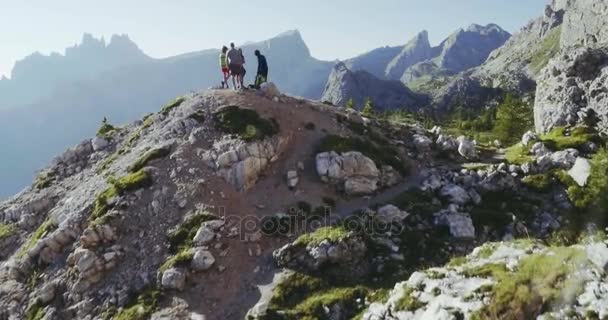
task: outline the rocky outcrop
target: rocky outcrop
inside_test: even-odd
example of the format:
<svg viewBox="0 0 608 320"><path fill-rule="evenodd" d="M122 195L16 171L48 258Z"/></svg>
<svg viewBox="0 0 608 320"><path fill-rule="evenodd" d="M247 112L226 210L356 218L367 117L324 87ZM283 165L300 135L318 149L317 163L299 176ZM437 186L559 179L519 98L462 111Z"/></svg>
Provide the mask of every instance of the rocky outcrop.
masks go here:
<svg viewBox="0 0 608 320"><path fill-rule="evenodd" d="M368 251L367 245L362 236L351 233L347 233L343 237L336 239L328 237L323 240L323 233L325 229L320 229L315 232L314 240L308 241L298 240L294 243L288 244L277 250L273 254L274 259L279 267L287 268L305 273L332 272L345 275L345 270L347 270L349 275L363 275L369 271L365 258Z"/></svg>
<svg viewBox="0 0 608 320"><path fill-rule="evenodd" d="M497 303L507 303L511 301L497 301L491 296L506 286L509 280L536 282L547 275L533 269L553 266L552 271L559 270L565 279L571 280L571 285L555 287L557 296L570 296L572 299L561 299L552 304L550 309L537 308L534 301L522 301L525 297L514 296L514 303L531 304L535 309L527 311L531 318L551 318L582 317L592 314L602 317L608 315L608 310L604 304L608 297L608 290L601 284L605 275L608 256L608 249L603 242L592 242L565 248L553 248L534 243L518 242L514 243L505 242L501 243L489 243L477 248L468 256L461 258L462 262L423 271L414 272L407 281L397 283L386 301L372 303L363 314L362 319L369 320L441 319L478 318L484 319L488 313L486 308ZM531 273L526 274L518 273L518 268L523 268ZM515 313L520 310L505 307L506 311ZM548 293L535 291L536 295L543 296ZM553 259L557 254L561 260ZM574 258L568 254L577 255Z"/></svg>
<svg viewBox="0 0 608 320"><path fill-rule="evenodd" d="M347 68L345 64L341 62L335 65L330 75L321 100L330 102L335 105L340 106L345 106L350 99L354 100L355 108L362 109L368 97L371 100L377 111L406 108L413 109L423 104L424 98L414 93L398 81L382 80L365 71L352 71Z"/></svg>
<svg viewBox="0 0 608 320"><path fill-rule="evenodd" d="M573 50L566 50L557 58L552 61L539 79L534 109L534 113L536 130L540 132L546 132L557 126L572 126L579 122L599 125L599 130L604 131L608 130L605 124L608 117L608 48L598 49L587 47Z"/></svg>
<svg viewBox="0 0 608 320"><path fill-rule="evenodd" d="M401 178L399 173L389 166L382 166L380 171L372 160L359 152L348 152L340 154L332 151L317 154L316 159L316 169L318 174L324 182L337 185L338 190L344 191L347 195L364 195L374 193L379 187L395 185Z"/></svg>
<svg viewBox="0 0 608 320"><path fill-rule="evenodd" d="M428 32L425 30L418 34L404 46L400 53L391 60L386 67L385 73L387 78L394 80L400 80L407 69L417 63L421 62L430 58L432 54L432 49L428 37Z"/></svg>
<svg viewBox="0 0 608 320"><path fill-rule="evenodd" d="M277 160L279 155L282 151L288 141L280 137L273 137L267 138L261 141L256 141L247 143L239 139L234 139L227 137L214 143L213 148L205 152L202 157L209 167L217 170L217 174L233 185L237 190L246 190L253 186L267 165Z"/></svg>

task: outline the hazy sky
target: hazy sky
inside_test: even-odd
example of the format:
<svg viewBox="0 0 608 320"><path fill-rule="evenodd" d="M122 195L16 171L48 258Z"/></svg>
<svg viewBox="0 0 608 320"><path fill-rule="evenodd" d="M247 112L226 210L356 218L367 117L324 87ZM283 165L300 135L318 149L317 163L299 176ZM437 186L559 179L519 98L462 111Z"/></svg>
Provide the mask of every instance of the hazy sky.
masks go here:
<svg viewBox="0 0 608 320"><path fill-rule="evenodd" d="M285 0L118 0L91 1L73 0L0 0L0 75L9 75L14 62L36 51L47 54L53 51L64 53L64 48L78 43L85 32L108 39L113 33L127 34L149 55L159 58L219 46L230 41L242 42L263 40L290 29L299 29L315 57L328 60L347 58L380 46L402 44L422 29L429 30L432 44L436 43L456 29L474 23L482 24L497 23L510 32L515 32L529 20L540 15L547 0Z"/></svg>

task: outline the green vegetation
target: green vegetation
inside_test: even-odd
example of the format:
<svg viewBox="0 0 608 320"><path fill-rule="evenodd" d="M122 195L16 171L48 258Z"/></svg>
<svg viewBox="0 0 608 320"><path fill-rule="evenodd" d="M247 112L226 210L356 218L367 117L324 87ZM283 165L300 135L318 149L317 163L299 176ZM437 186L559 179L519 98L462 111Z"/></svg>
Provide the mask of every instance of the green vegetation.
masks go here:
<svg viewBox="0 0 608 320"><path fill-rule="evenodd" d="M215 119L220 129L226 133L235 134L239 136L246 141L260 140L278 133L279 131L279 126L275 119L268 120L260 117L258 113L253 109L243 108L236 106L226 106L217 110L215 114Z"/></svg>
<svg viewBox="0 0 608 320"><path fill-rule="evenodd" d="M116 320L141 320L148 319L152 313L156 311L158 307L160 296L160 292L155 289L147 289L141 294L132 302L118 313L111 319Z"/></svg>
<svg viewBox="0 0 608 320"><path fill-rule="evenodd" d="M107 137L111 135L116 132L117 129L112 125L108 122L107 118L104 117L104 118L100 127L96 133L97 137Z"/></svg>
<svg viewBox="0 0 608 320"><path fill-rule="evenodd" d="M143 155L134 163L130 165L127 169L130 172L134 172L138 171L146 166L150 161L168 156L170 154L171 148L169 147L163 147L159 148L153 149L147 152Z"/></svg>
<svg viewBox="0 0 608 320"><path fill-rule="evenodd" d="M535 318L550 307L552 303L556 303L573 298L581 288L582 281L569 275L574 271L584 267L587 262L584 252L577 248L558 247L549 249L550 252L537 253L522 259L518 267L514 272L510 272L503 266L493 265L479 268L468 273L473 276L492 277L497 281L492 290L492 296L490 304L481 309L476 316L482 319L530 319Z"/></svg>
<svg viewBox="0 0 608 320"><path fill-rule="evenodd" d="M184 266L188 264L193 260L194 254L191 248L186 248L174 255L168 258L166 262L161 265L158 272L163 272L174 267Z"/></svg>
<svg viewBox="0 0 608 320"><path fill-rule="evenodd" d="M557 127L540 137L542 141L549 149L556 151L557 150L562 150L570 148L580 149L586 142L593 141L597 141L598 137L596 133L591 129L584 127L577 127L569 131L564 127Z"/></svg>
<svg viewBox="0 0 608 320"><path fill-rule="evenodd" d="M365 102L364 106L362 110L362 114L367 117L370 117L374 115L375 111L374 105L369 97L367 97L365 101Z"/></svg>
<svg viewBox="0 0 608 320"><path fill-rule="evenodd" d="M336 227L322 227L311 233L304 234L297 238L294 244L297 245L307 246L308 245L317 245L323 241L327 239L327 240L335 242L345 238L351 233L342 226L338 226Z"/></svg>
<svg viewBox="0 0 608 320"><path fill-rule="evenodd" d="M559 52L560 48L561 30L561 26L552 30L547 34L543 40L540 48L534 54L531 59L530 63L530 67L533 73L537 74L548 64L549 60L555 56Z"/></svg>
<svg viewBox="0 0 608 320"><path fill-rule="evenodd" d="M525 163L532 162L534 161L534 158L530 155L529 151L529 147L524 145L520 143L518 143L510 147L505 150L505 158L509 164L514 164L521 165Z"/></svg>
<svg viewBox="0 0 608 320"><path fill-rule="evenodd" d="M395 148L389 145L379 145L373 142L353 137L344 137L336 135L327 135L321 142L317 152L325 152L334 151L340 153L352 151L356 151L360 152L374 161L379 168L382 165L390 165L404 176L407 172L407 165L405 161L401 160Z"/></svg>
<svg viewBox="0 0 608 320"><path fill-rule="evenodd" d="M554 173L558 180L568 188L567 192L570 199L576 208L592 214L598 214L599 221L602 225L606 224L605 217L602 213L608 206L608 179L605 178L608 174L608 149L602 147L591 159L591 168L589 177L586 186L582 187L577 184L565 171L561 170Z"/></svg>
<svg viewBox="0 0 608 320"><path fill-rule="evenodd" d="M345 106L347 110L348 109L354 110L355 108L355 103L353 98L350 98L347 102Z"/></svg>
<svg viewBox="0 0 608 320"><path fill-rule="evenodd" d="M196 233L202 224L207 221L217 220L217 217L205 211L202 211L189 216L175 229L169 232L167 236L170 245L169 250L171 253L176 254L192 247L193 245L193 238L195 237Z"/></svg>
<svg viewBox="0 0 608 320"><path fill-rule="evenodd" d="M269 304L268 314L264 319L308 320L319 319L328 319L325 308L339 305L345 313L344 317L350 319L354 317L364 309L364 305L357 303L357 299L364 299L368 296L372 299L385 299L387 292L384 290L373 290L364 286L346 287L332 284L323 279L309 276L298 273L294 273L279 283L275 289Z"/></svg>
<svg viewBox="0 0 608 320"><path fill-rule="evenodd" d="M53 172L49 171L44 171L37 175L37 176L34 182L34 188L38 190L42 190L47 188L50 187L55 180L55 176Z"/></svg>
<svg viewBox="0 0 608 320"><path fill-rule="evenodd" d="M502 276L509 272L509 271L504 264L496 263L491 264L487 264L480 266L468 269L462 271L462 275L468 278L477 277L486 278L490 277L497 278Z"/></svg>
<svg viewBox="0 0 608 320"><path fill-rule="evenodd" d="M38 241L48 234L58 228L51 218L47 218L34 232L31 236L27 243L23 246L17 255L18 258L25 256L29 250L35 246Z"/></svg>
<svg viewBox="0 0 608 320"><path fill-rule="evenodd" d="M497 137L502 143L509 144L519 141L524 133L533 127L533 108L527 105L520 99L510 94L507 94L503 102L498 107L496 115L496 122L494 127L494 131Z"/></svg>
<svg viewBox="0 0 608 320"><path fill-rule="evenodd" d="M542 192L546 192L552 187L553 183L553 179L551 173L547 173L543 174L530 175L525 177L521 180L523 184L536 191Z"/></svg>
<svg viewBox="0 0 608 320"><path fill-rule="evenodd" d="M152 179L148 173L142 169L136 172L131 173L118 179L110 178L108 179L109 187L98 195L95 201L92 213L89 219L98 224L102 224L106 222L109 217L105 215L111 207L108 203L110 199L123 194L126 192L137 190L152 184Z"/></svg>
<svg viewBox="0 0 608 320"><path fill-rule="evenodd" d="M171 112L170 111L180 106L185 100L185 98L183 97L179 97L170 102L161 109L160 113L166 116L167 115Z"/></svg>
<svg viewBox="0 0 608 320"><path fill-rule="evenodd" d="M414 311L423 307L427 304L422 302L412 295L414 289L406 285L405 284L403 295L395 304L395 311Z"/></svg>
<svg viewBox="0 0 608 320"><path fill-rule="evenodd" d="M458 267L464 265L466 262L467 264L467 258L464 256L460 256L458 257L454 257L449 261L448 266L453 267Z"/></svg>
<svg viewBox="0 0 608 320"><path fill-rule="evenodd" d="M40 320L44 318L45 316L44 305L38 300L37 300L31 305L30 305L26 311L25 315L25 319L28 320Z"/></svg>
<svg viewBox="0 0 608 320"><path fill-rule="evenodd" d="M17 229L14 225L10 224L2 223L0 223L0 241L11 236L16 233Z"/></svg>
<svg viewBox="0 0 608 320"><path fill-rule="evenodd" d="M479 258L485 259L490 257L495 251L496 249L496 245L493 243L485 243L480 249L478 253Z"/></svg>
<svg viewBox="0 0 608 320"><path fill-rule="evenodd" d="M427 271L426 273L428 277L428 278L433 279L442 279L446 277L446 275L445 274L434 270L429 270L431 271Z"/></svg>

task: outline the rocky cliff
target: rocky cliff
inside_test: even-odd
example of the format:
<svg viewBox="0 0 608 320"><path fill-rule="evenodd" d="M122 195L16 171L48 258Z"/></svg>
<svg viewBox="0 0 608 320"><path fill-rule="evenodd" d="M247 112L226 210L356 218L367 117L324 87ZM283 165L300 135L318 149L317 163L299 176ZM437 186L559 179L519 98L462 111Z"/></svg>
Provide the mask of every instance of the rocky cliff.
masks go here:
<svg viewBox="0 0 608 320"><path fill-rule="evenodd" d="M406 109L415 110L426 103L423 97L414 93L398 81L382 80L365 71L350 71L344 63L338 63L333 69L330 75L321 100L330 102L338 106L344 106L351 98L357 108L362 109L367 98L369 97L378 111L387 110Z"/></svg>

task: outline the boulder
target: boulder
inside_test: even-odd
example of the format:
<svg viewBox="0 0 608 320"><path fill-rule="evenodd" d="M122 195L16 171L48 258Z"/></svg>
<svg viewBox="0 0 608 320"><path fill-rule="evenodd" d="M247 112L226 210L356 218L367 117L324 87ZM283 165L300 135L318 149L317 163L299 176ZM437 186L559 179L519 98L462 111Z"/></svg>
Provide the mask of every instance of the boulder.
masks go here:
<svg viewBox="0 0 608 320"><path fill-rule="evenodd" d="M193 240L196 245L203 246L208 244L212 242L214 239L216 235L213 229L203 225L198 229L196 234Z"/></svg>
<svg viewBox="0 0 608 320"><path fill-rule="evenodd" d="M473 141L469 140L465 137L461 136L457 139L459 143L458 149L458 153L463 157L467 159L473 159L477 158L476 146L475 145Z"/></svg>
<svg viewBox="0 0 608 320"><path fill-rule="evenodd" d="M586 185L588 178L590 174L591 166L589 160L581 157L577 157L573 167L567 172L576 182L576 183L582 187Z"/></svg>
<svg viewBox="0 0 608 320"><path fill-rule="evenodd" d="M448 184L442 187L440 192L442 196L447 197L451 203L454 203L459 205L463 205L470 201L471 199L469 195L465 189L455 184Z"/></svg>
<svg viewBox="0 0 608 320"><path fill-rule="evenodd" d="M211 268L215 262L215 258L213 256L210 251L200 248L195 248L193 258L191 262L191 266L194 271L205 271Z"/></svg>
<svg viewBox="0 0 608 320"><path fill-rule="evenodd" d="M287 180L287 184L289 188L295 188L297 185L299 181L298 172L295 170L291 170L287 172L286 176Z"/></svg>
<svg viewBox="0 0 608 320"><path fill-rule="evenodd" d="M413 143L418 151L421 152L426 152L431 149L430 148L432 141L429 137L425 136L426 135L415 134L413 137Z"/></svg>
<svg viewBox="0 0 608 320"><path fill-rule="evenodd" d="M459 142L455 139L447 135L439 135L436 141L437 146L442 150L445 151L457 151L459 146Z"/></svg>
<svg viewBox="0 0 608 320"><path fill-rule="evenodd" d="M186 278L186 274L184 270L176 268L172 268L165 271L162 275L161 284L164 289L177 290L181 291L185 288Z"/></svg>
<svg viewBox="0 0 608 320"><path fill-rule="evenodd" d="M531 131L527 131L522 137L521 143L525 146L528 146L530 143L538 141L539 137L538 136L535 132Z"/></svg>
<svg viewBox="0 0 608 320"><path fill-rule="evenodd" d="M373 161L359 152L352 151L344 153L340 155L335 152L326 152L317 154L316 159L316 168L319 175L324 182L335 184L348 195L361 195L370 194L377 190L380 179L380 172Z"/></svg>
<svg viewBox="0 0 608 320"><path fill-rule="evenodd" d="M391 166L387 165L383 165L380 169L381 170L380 179L380 185L383 186L389 187L397 184L403 179L399 173Z"/></svg>
<svg viewBox="0 0 608 320"><path fill-rule="evenodd" d="M435 214L436 218L436 224L440 225L444 225L448 227L451 235L456 238L469 239L475 238L475 229L471 218L469 214L457 212L452 212L455 210L444 210Z"/></svg>
<svg viewBox="0 0 608 320"><path fill-rule="evenodd" d="M259 90L264 97L271 99L275 97L280 96L280 92L277 87L273 82L267 82L260 85L260 89Z"/></svg>
<svg viewBox="0 0 608 320"><path fill-rule="evenodd" d="M570 169L574 165L579 154L578 150L574 149L568 149L555 152L550 155L551 160L554 166L559 168L566 169Z"/></svg>
<svg viewBox="0 0 608 320"><path fill-rule="evenodd" d="M533 154L537 157L545 156L546 155L551 153L551 151L546 147L544 143L540 142L537 142L531 147L530 152Z"/></svg>
<svg viewBox="0 0 608 320"><path fill-rule="evenodd" d="M382 207L378 209L376 214L376 218L382 222L388 224L393 223L402 224L405 219L409 216L409 213L401 210L397 207L389 204Z"/></svg>
<svg viewBox="0 0 608 320"><path fill-rule="evenodd" d="M96 137L91 140L91 145L93 149L95 152L103 150L109 146L109 141L104 138L100 137Z"/></svg>

